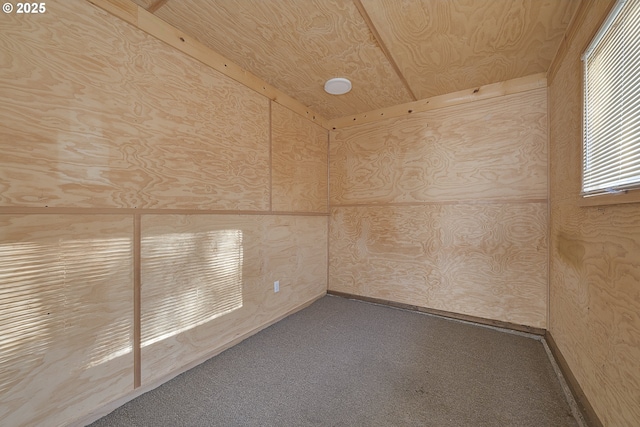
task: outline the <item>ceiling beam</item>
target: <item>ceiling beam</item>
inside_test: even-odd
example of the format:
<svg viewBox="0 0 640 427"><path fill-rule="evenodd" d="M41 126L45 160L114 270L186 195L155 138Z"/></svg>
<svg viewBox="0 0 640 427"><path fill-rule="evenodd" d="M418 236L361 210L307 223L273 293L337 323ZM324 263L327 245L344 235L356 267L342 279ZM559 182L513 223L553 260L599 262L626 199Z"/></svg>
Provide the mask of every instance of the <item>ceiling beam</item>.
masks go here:
<svg viewBox="0 0 640 427"><path fill-rule="evenodd" d="M377 43L399 78L412 99L414 101L418 100L413 92L407 81L383 40L370 17L364 6L360 0L353 0L353 2L369 29Z"/></svg>
<svg viewBox="0 0 640 427"><path fill-rule="evenodd" d="M157 1L147 8L147 11L151 13L155 13L158 9L165 5L169 0L157 0Z"/></svg>

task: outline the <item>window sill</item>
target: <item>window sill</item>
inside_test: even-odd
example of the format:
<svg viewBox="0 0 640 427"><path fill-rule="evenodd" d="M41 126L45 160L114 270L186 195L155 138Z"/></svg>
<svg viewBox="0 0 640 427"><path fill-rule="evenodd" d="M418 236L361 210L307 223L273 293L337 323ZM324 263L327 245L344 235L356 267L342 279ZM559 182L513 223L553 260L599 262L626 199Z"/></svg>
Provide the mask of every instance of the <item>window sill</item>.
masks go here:
<svg viewBox="0 0 640 427"><path fill-rule="evenodd" d="M622 194L609 194L587 197L579 197L578 206L584 207L595 206L615 205L633 203L640 203L640 190L636 189L637 190L630 190L626 193Z"/></svg>

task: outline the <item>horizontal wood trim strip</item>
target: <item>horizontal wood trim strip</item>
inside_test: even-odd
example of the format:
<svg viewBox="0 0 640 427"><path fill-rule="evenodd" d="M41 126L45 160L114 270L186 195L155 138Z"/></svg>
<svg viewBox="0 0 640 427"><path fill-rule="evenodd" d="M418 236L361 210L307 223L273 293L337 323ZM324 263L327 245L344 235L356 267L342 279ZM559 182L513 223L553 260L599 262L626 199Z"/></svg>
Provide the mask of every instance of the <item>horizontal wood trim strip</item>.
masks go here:
<svg viewBox="0 0 640 427"><path fill-rule="evenodd" d="M126 215L130 214L137 215L147 215L151 214L155 215L164 214L171 215L175 214L182 215L268 215L277 216L281 215L292 216L313 216L324 217L329 216L329 212L306 212L284 211L260 211L238 210L205 210L183 209L153 209L115 208L88 208L46 207L42 208L38 207L0 207L0 214L58 214L71 215L75 214L82 215L94 214L99 215Z"/></svg>
<svg viewBox="0 0 640 427"><path fill-rule="evenodd" d="M545 335L545 329L511 323L497 320L489 319L446 311L411 305L392 301L374 298L352 294L329 290L327 294L331 295L389 306L443 317L466 321L483 325L496 327L543 336Z"/></svg>
<svg viewBox="0 0 640 427"><path fill-rule="evenodd" d="M224 345L217 348L205 356L196 360L165 376L146 385L142 386L114 401L110 402L95 410L91 413L69 424L70 427L83 427L99 419L108 414L117 408L147 392L156 388L183 373L201 364L228 349L236 345L253 335L289 316L309 306L327 294L323 293L314 297L310 300L263 324L241 335Z"/></svg>
<svg viewBox="0 0 640 427"><path fill-rule="evenodd" d="M369 207L408 206L419 206L442 205L476 205L499 204L516 204L539 203L547 203L548 199L531 198L533 199L487 199L483 200L479 199L441 201L427 202L406 202L384 203L364 203L360 204L356 203L352 204L333 204L329 207L333 208Z"/></svg>
<svg viewBox="0 0 640 427"><path fill-rule="evenodd" d="M386 119L453 106L527 91L547 87L547 81L545 72L528 76L451 93L437 96L395 106L363 113L353 116L347 116L328 121L328 128L334 130L352 126L375 122Z"/></svg>
<svg viewBox="0 0 640 427"><path fill-rule="evenodd" d="M571 391L575 399L579 409L589 427L605 427L597 415L579 384L576 378L570 368L566 360L560 351L550 331L547 330L543 336Z"/></svg>
<svg viewBox="0 0 640 427"><path fill-rule="evenodd" d="M326 129L329 129L327 120L296 100L285 94L253 74L243 69L226 58L147 11L129 0L87 0L92 4L124 20L150 35L164 42L221 73L302 116Z"/></svg>

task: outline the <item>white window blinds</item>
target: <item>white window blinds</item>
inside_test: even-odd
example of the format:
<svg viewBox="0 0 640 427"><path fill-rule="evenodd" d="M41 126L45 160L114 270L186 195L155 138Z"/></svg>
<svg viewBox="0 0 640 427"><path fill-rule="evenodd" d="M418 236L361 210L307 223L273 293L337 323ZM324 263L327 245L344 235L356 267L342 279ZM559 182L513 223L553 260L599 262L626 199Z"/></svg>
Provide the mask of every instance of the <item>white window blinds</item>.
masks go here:
<svg viewBox="0 0 640 427"><path fill-rule="evenodd" d="M614 193L640 187L640 0L620 0L616 5L603 25L583 55L585 75L584 100L584 139L583 180L582 195L588 196L606 193Z"/></svg>

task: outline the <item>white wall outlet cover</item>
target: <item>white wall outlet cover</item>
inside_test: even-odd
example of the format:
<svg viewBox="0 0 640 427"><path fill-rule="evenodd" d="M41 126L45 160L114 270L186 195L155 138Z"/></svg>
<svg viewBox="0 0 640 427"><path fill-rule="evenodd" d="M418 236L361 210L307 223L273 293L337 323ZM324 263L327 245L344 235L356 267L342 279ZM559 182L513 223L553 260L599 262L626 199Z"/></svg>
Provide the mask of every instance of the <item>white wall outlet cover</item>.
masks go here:
<svg viewBox="0 0 640 427"><path fill-rule="evenodd" d="M274 292L279 292L279 289L280 285L279 281L275 281L274 284Z"/></svg>

